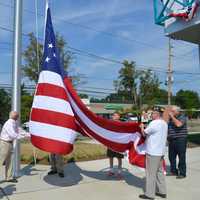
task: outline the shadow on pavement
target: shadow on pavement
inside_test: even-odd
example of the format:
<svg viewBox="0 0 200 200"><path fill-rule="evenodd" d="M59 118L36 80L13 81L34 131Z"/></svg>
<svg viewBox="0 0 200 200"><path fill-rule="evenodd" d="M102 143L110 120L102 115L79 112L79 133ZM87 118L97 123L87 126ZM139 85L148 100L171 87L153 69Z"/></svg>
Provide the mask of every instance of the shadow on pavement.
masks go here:
<svg viewBox="0 0 200 200"><path fill-rule="evenodd" d="M33 168L36 166L29 164L31 165L28 165L21 169L22 176L26 175L27 176L31 176L38 175L40 172L45 171L47 170L40 170ZM33 173L36 172L38 173Z"/></svg>
<svg viewBox="0 0 200 200"><path fill-rule="evenodd" d="M11 184L9 185L8 185L4 187L0 187L0 199L4 197L5 197L6 199L7 195L12 195L14 191L15 192L16 191L16 187L15 184Z"/></svg>
<svg viewBox="0 0 200 200"><path fill-rule="evenodd" d="M70 163L66 165L64 170L65 172L65 176L64 178L60 178L57 174L55 175L47 175L44 177L44 181L51 185L59 186L62 187L76 185L83 179L83 176L91 178L96 180L107 181L115 180L116 181L120 181L122 180L118 180L116 176L108 177L107 174L108 168L103 169L99 171L92 171L84 170L77 166L76 163ZM123 169L122 176L123 174L123 180L128 184L136 187L143 188L144 186L144 179L138 177L130 173L127 169Z"/></svg>

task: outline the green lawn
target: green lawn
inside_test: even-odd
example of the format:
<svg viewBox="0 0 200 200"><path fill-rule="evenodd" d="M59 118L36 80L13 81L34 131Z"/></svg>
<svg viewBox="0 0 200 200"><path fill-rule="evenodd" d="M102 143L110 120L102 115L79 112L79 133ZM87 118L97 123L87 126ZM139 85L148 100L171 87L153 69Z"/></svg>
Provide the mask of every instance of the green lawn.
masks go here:
<svg viewBox="0 0 200 200"><path fill-rule="evenodd" d="M65 162L80 161L85 161L90 160L101 159L106 157L106 149L103 145L97 144L91 144L80 141L77 141L74 146L74 149L72 153L68 155L64 156L64 158ZM34 159L34 152L35 154L37 159L37 163L44 164L48 164L48 162L49 154L34 147L33 146L30 142L22 142L21 145L21 162L24 163L33 163Z"/></svg>
<svg viewBox="0 0 200 200"><path fill-rule="evenodd" d="M189 144L196 146L199 146L200 144L200 133L196 133L194 134L189 134L188 136L188 140Z"/></svg>

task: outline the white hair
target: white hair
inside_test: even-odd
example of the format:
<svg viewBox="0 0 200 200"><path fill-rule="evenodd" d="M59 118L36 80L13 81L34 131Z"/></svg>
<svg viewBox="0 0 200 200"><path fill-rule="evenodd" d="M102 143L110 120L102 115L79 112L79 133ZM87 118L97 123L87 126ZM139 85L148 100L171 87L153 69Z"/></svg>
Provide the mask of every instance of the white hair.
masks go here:
<svg viewBox="0 0 200 200"><path fill-rule="evenodd" d="M181 108L178 106L173 105L171 108L171 109L176 111L179 112L181 111Z"/></svg>
<svg viewBox="0 0 200 200"><path fill-rule="evenodd" d="M18 114L18 112L16 111L11 111L9 114L9 118L11 118L12 120L13 116L19 115Z"/></svg>

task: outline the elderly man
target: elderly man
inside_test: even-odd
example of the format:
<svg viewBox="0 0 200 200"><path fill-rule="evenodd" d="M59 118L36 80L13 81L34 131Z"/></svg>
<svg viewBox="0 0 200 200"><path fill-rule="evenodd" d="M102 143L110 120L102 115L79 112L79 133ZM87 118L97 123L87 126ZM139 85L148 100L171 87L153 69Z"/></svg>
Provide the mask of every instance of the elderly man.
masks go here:
<svg viewBox="0 0 200 200"><path fill-rule="evenodd" d="M17 122L19 116L17 112L11 110L9 118L5 123L2 128L2 130L0 136L0 167L2 167L5 162L5 177L6 181L11 182L16 182L18 181L14 178L12 178L12 172L11 159L12 153L13 141L19 137L18 123Z"/></svg>
<svg viewBox="0 0 200 200"><path fill-rule="evenodd" d="M167 134L168 126L165 120L160 116L162 115L161 110L158 108L153 110L152 117L152 122L148 125L146 129L144 129L144 125L141 125L141 129L142 133L146 138L146 181L145 194L139 195L140 198L145 199L154 199L155 195L159 196L163 198L166 198L166 189L165 176L163 172L163 159L165 152L166 146Z"/></svg>
<svg viewBox="0 0 200 200"><path fill-rule="evenodd" d="M178 180L186 177L186 156L187 136L187 120L185 116L181 114L180 109L180 108L176 106L172 106L169 115L168 133L169 153L170 169L170 173L169 175L173 176L177 176ZM176 159L177 155L179 159L178 169L177 170L176 163Z"/></svg>

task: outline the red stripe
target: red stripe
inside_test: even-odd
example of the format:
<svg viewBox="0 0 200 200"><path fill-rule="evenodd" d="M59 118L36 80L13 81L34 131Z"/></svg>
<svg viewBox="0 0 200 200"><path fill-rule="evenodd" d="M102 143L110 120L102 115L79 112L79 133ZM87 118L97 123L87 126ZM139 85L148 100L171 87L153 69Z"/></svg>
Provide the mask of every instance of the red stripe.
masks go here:
<svg viewBox="0 0 200 200"><path fill-rule="evenodd" d="M32 121L34 121L49 124L59 126L66 128L69 128L75 130L77 129L74 116L71 116L63 113L52 111L42 109L32 108L31 115L30 117Z"/></svg>
<svg viewBox="0 0 200 200"><path fill-rule="evenodd" d="M73 145L72 144L59 141L45 138L37 136L31 135L31 141L34 146L44 151L51 152L49 153L61 154L63 155L71 153L73 149Z"/></svg>
<svg viewBox="0 0 200 200"><path fill-rule="evenodd" d="M125 144L114 142L110 140L108 140L100 136L96 133L93 131L82 122L78 116L76 116L76 118L81 126L84 130L85 133L88 134L89 137L91 137L91 136L98 141L103 144L107 147L115 151L122 152L123 152L131 148L132 145L133 147L133 143L132 141L128 143Z"/></svg>
<svg viewBox="0 0 200 200"><path fill-rule="evenodd" d="M136 132L140 132L139 124L138 123L128 122L121 122L110 120L108 120L99 116L98 116L89 110L83 103L78 96L76 92L71 84L70 80L67 79L69 78L65 78L64 81L66 87L70 95L81 111L94 122L100 126L111 131L118 132L132 133Z"/></svg>
<svg viewBox="0 0 200 200"><path fill-rule="evenodd" d="M141 154L138 154L133 145L132 147L129 151L128 157L129 159L129 163L131 163L133 165L140 166L138 167L145 168L146 164L146 156Z"/></svg>
<svg viewBox="0 0 200 200"><path fill-rule="evenodd" d="M61 99L68 101L67 95L65 89L59 86L47 83L39 83L37 86L37 88L36 95L47 96L48 96Z"/></svg>

